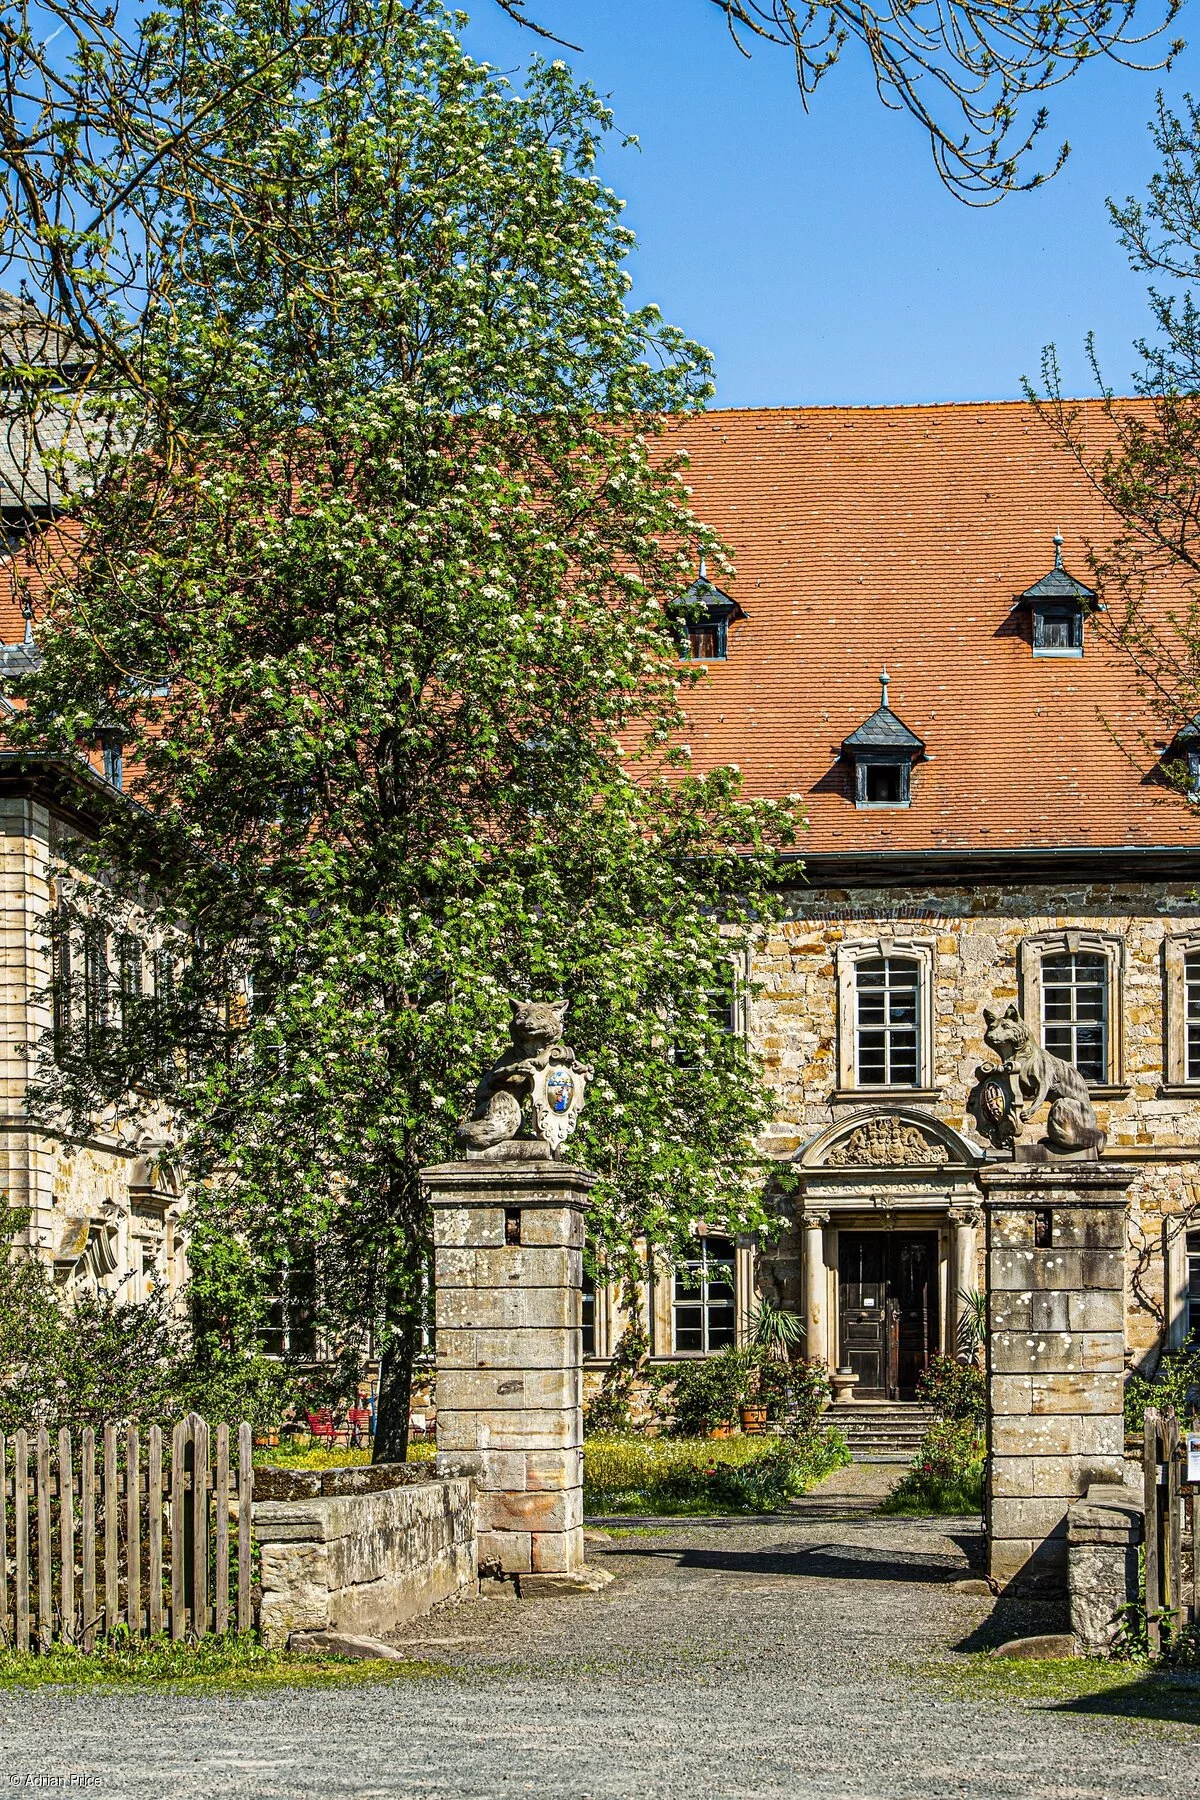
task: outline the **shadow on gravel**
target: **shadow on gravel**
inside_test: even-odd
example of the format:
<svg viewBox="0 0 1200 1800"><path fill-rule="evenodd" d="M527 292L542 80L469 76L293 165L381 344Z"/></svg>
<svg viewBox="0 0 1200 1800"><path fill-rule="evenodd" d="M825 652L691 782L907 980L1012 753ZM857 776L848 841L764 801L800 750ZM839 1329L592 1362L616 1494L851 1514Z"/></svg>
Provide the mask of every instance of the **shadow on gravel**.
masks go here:
<svg viewBox="0 0 1200 1800"><path fill-rule="evenodd" d="M1146 1673L1119 1686L1065 1700L1047 1709L1058 1712L1138 1718L1200 1724L1200 1678Z"/></svg>
<svg viewBox="0 0 1200 1800"><path fill-rule="evenodd" d="M961 1652L984 1652L1017 1638L1063 1633L1069 1629L1069 1611L1066 1596L1036 1597L1005 1592L999 1595L986 1618L954 1647Z"/></svg>
<svg viewBox="0 0 1200 1800"><path fill-rule="evenodd" d="M957 1557L929 1555L865 1546L860 1549L837 1543L754 1551L741 1551L651 1544L635 1545L623 1543L606 1552L607 1556L667 1560L680 1569L703 1569L742 1575L786 1575L832 1579L930 1584L947 1584L963 1577L965 1563Z"/></svg>

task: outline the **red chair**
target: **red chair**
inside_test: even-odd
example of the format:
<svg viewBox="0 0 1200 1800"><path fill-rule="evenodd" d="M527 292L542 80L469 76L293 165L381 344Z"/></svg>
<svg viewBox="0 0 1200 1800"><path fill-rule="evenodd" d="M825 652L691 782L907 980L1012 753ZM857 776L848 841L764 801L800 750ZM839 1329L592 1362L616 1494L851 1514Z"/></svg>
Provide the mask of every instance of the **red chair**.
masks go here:
<svg viewBox="0 0 1200 1800"><path fill-rule="evenodd" d="M326 1408L307 1412L306 1415L310 1432L314 1441L333 1447L335 1440L335 1428L331 1409Z"/></svg>
<svg viewBox="0 0 1200 1800"><path fill-rule="evenodd" d="M350 1407L347 1417L349 1446L356 1447L369 1446L371 1441L371 1412L369 1406Z"/></svg>

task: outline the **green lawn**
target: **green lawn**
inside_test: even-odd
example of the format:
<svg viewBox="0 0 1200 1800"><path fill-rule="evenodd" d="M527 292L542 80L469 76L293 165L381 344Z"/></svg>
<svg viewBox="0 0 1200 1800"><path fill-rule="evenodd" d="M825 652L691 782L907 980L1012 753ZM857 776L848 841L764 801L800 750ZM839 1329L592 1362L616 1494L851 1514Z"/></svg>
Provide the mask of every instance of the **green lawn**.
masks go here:
<svg viewBox="0 0 1200 1800"><path fill-rule="evenodd" d="M782 1446L779 1437L740 1435L725 1439L654 1438L641 1435L591 1437L584 1442L584 1508L590 1514L638 1514L676 1516L769 1511L786 1505L789 1498L806 1491L849 1456L838 1433L818 1434L810 1450L781 1470L779 1462Z"/></svg>
<svg viewBox="0 0 1200 1800"><path fill-rule="evenodd" d="M954 1697L966 1700L988 1700L1035 1709L1160 1721L1200 1727L1200 1673L1155 1669L1137 1662L1103 1658L1027 1659L970 1654L927 1665L924 1672Z"/></svg>
<svg viewBox="0 0 1200 1800"><path fill-rule="evenodd" d="M253 1457L255 1467L303 1468L321 1470L363 1465L370 1463L371 1455L368 1449L326 1448L313 1443L303 1444L288 1443L277 1446L256 1448ZM436 1446L431 1442L410 1443L407 1459L410 1463L432 1461L436 1454Z"/></svg>
<svg viewBox="0 0 1200 1800"><path fill-rule="evenodd" d="M413 1678L442 1672L439 1666L419 1661L360 1660L266 1650L252 1635L208 1637L195 1644L160 1639L136 1644L117 1640L88 1655L57 1643L45 1655L0 1649L0 1689L51 1686L86 1687L154 1686L190 1692L259 1689L275 1686L320 1686Z"/></svg>

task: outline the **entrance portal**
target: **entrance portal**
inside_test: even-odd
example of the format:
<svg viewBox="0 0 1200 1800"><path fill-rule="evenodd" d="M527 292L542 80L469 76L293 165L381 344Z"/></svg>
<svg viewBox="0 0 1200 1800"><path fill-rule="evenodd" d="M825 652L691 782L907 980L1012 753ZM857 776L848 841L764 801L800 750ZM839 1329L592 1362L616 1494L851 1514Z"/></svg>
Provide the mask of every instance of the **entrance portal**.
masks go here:
<svg viewBox="0 0 1200 1800"><path fill-rule="evenodd" d="M919 1378L938 1346L938 1238L936 1232L838 1231L839 1323L839 1365L848 1365L859 1376L855 1397L913 1400Z"/></svg>

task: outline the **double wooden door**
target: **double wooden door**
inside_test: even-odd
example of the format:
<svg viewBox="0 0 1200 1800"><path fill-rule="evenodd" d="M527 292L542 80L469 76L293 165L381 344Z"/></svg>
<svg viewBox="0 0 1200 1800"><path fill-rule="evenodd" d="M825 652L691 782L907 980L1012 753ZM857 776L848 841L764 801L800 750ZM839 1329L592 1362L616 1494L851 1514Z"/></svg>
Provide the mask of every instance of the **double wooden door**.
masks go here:
<svg viewBox="0 0 1200 1800"><path fill-rule="evenodd" d="M936 1232L838 1231L839 1317L839 1365L851 1367L859 1378L855 1397L914 1400L918 1381L938 1345L938 1238Z"/></svg>

